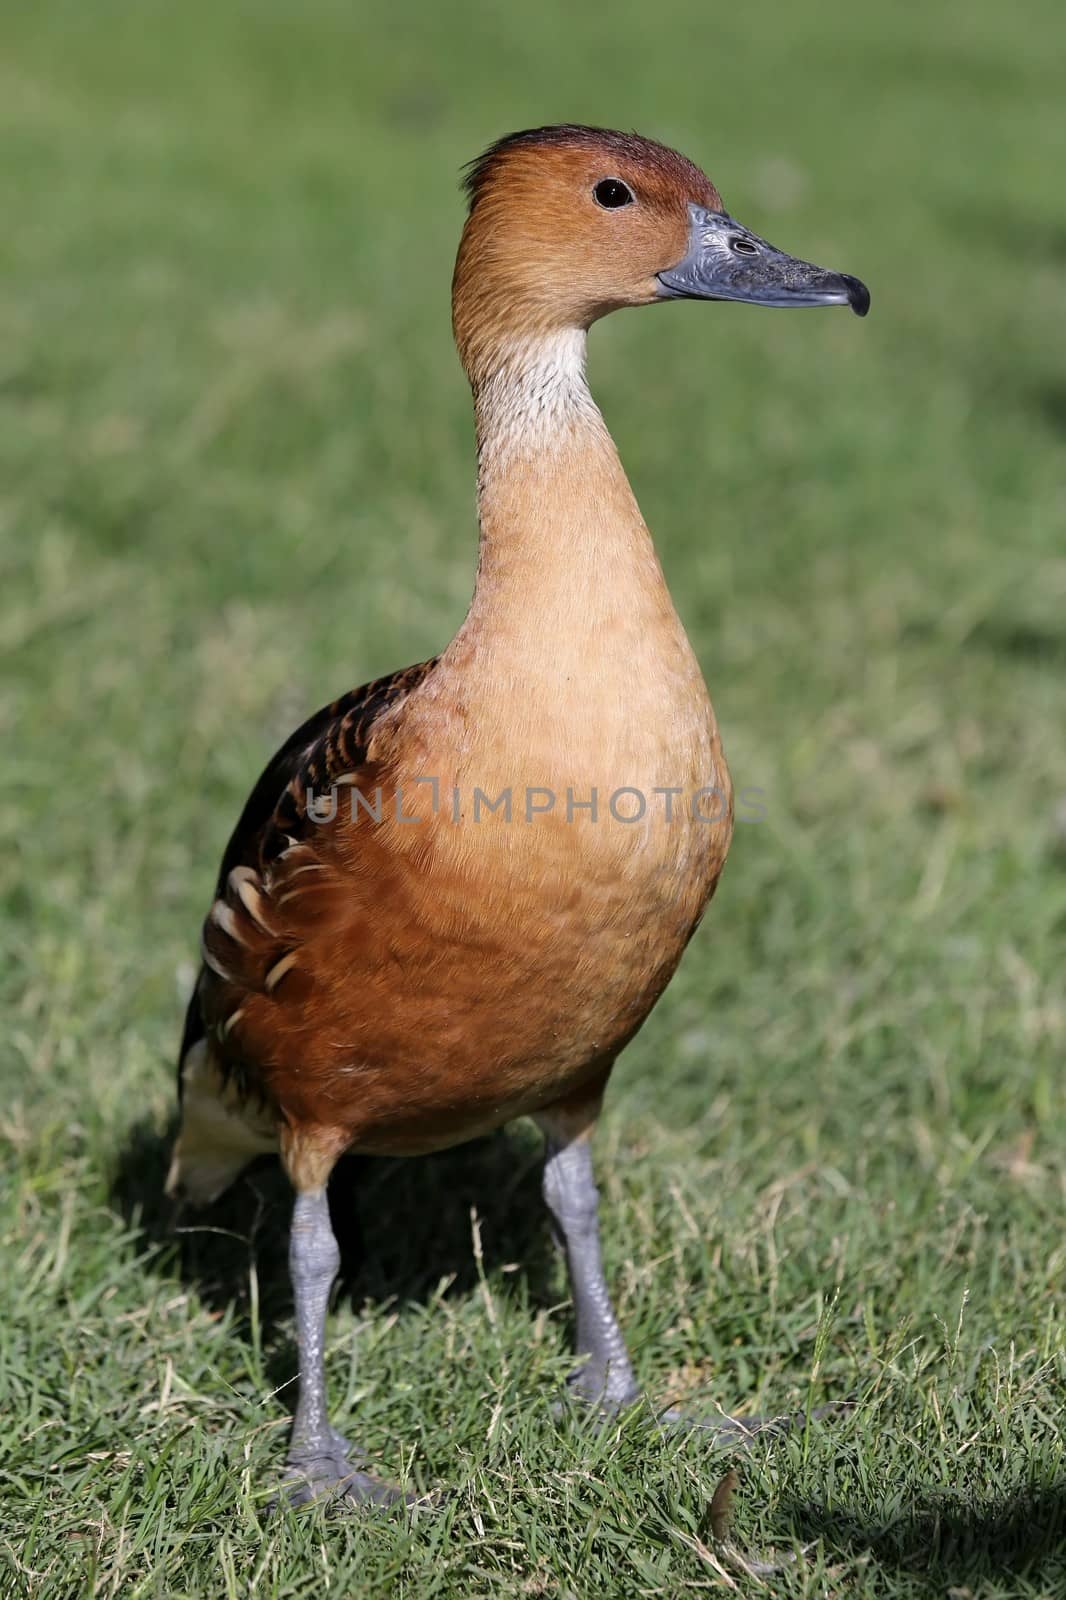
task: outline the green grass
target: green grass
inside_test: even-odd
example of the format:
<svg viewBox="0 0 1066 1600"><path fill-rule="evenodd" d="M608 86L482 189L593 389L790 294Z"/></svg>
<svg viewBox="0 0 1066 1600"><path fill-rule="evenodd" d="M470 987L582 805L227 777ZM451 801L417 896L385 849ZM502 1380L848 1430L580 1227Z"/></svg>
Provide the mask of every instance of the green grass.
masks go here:
<svg viewBox="0 0 1066 1600"><path fill-rule="evenodd" d="M0 1590L6 1596L675 1596L726 1587L776 1596L1066 1595L1063 1443L1066 970L1066 507L1060 5L791 3L489 6L215 5L50 0L8 11L0 73L0 478L2 821L0 1172ZM851 1416L757 1450L742 1467L732 1539L744 1557L782 1570L749 1577L713 1551L707 1504L731 1458L632 1420L601 1433L553 1423L548 1400L567 1367L568 1309L537 1201L536 1146L528 1129L427 1162L371 1166L357 1196L370 1253L330 1324L329 1375L338 1419L366 1441L382 1471L454 1493L432 1517L267 1516L262 1507L284 1447L293 1367L281 1183L262 1171L178 1242L166 1237L160 1199L181 1003L222 844L262 760L303 714L350 685L438 649L462 617L474 559L470 407L447 327L459 164L502 130L565 118L638 126L705 162L736 215L788 248L863 275L874 291L870 319L689 306L615 319L593 336L592 373L711 686L737 784L764 790L766 822L740 827L720 894L675 983L618 1068L598 1146L609 1270L646 1388L702 1411L860 1399Z"/></svg>

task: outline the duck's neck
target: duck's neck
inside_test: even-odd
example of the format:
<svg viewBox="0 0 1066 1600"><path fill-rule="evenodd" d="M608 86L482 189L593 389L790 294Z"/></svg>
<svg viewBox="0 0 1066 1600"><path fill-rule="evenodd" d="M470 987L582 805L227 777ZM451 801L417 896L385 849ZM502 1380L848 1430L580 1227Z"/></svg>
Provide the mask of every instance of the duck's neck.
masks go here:
<svg viewBox="0 0 1066 1600"><path fill-rule="evenodd" d="M473 377L478 451L479 558L475 594L457 644L514 660L551 659L565 672L573 662L602 663L604 650L639 651L641 639L654 648L654 631L678 628L654 548L609 433L589 391L585 373L585 332L570 330L501 346Z"/></svg>

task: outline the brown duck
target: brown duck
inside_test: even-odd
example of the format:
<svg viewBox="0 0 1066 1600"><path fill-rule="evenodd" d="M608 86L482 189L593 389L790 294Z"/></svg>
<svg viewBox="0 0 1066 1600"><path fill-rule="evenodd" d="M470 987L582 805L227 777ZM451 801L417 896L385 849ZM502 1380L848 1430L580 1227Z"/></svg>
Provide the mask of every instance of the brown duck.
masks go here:
<svg viewBox="0 0 1066 1600"><path fill-rule="evenodd" d="M330 1171L344 1151L414 1155L468 1140L522 1114L534 1117L547 1138L544 1196L567 1257L577 1321L576 1397L614 1409L639 1393L603 1275L589 1143L613 1063L662 993L717 884L731 837L730 782L709 696L618 455L585 381L586 331L608 311L672 299L739 300L770 306L847 305L864 316L870 297L860 281L789 257L730 218L710 180L685 157L645 138L575 125L519 132L496 143L469 170L469 208L452 285L455 340L474 395L480 547L474 598L460 630L440 656L353 691L309 719L278 752L254 788L227 849L202 939L203 963L186 1022L179 1069L183 1115L167 1189L202 1204L215 1198L257 1153L277 1150L295 1191L290 1257L300 1355L299 1397L288 1460L291 1498L340 1492L355 1500L386 1500L397 1493L355 1465L327 1413L322 1345L327 1298L339 1262L325 1195Z"/></svg>

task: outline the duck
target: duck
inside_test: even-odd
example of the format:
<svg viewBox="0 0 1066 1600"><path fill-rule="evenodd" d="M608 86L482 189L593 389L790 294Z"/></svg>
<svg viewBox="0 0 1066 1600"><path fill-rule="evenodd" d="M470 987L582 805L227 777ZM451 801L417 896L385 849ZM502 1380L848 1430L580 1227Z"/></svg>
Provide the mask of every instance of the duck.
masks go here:
<svg viewBox="0 0 1066 1600"><path fill-rule="evenodd" d="M214 1202L256 1156L276 1152L293 1189L289 1260L298 1352L298 1395L282 1483L291 1503L322 1497L379 1505L401 1497L331 1423L323 1335L339 1257L326 1193L331 1173L345 1153L415 1157L485 1135L518 1117L532 1117L546 1140L542 1195L568 1270L578 1359L566 1387L572 1401L615 1414L641 1396L604 1272L591 1142L613 1065L666 988L715 890L731 844L732 785L708 691L614 443L587 386L586 347L590 326L613 310L685 300L777 307L845 306L864 317L871 299L861 280L788 255L733 219L706 173L672 148L636 134L569 123L515 132L496 141L465 170L467 209L451 287L455 344L474 397L479 545L473 596L461 627L439 655L355 689L313 714L279 749L252 790L222 859L179 1053L180 1124L166 1185L168 1194L198 1206Z"/></svg>

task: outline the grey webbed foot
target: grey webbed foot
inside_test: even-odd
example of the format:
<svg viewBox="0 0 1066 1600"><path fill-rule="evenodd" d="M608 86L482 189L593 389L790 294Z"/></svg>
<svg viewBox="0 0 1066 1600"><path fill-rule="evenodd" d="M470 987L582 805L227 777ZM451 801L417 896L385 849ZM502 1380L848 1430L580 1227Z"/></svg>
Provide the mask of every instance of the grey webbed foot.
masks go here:
<svg viewBox="0 0 1066 1600"><path fill-rule="evenodd" d="M610 1416L640 1401L642 1394L627 1363L621 1370L611 1362L604 1363L593 1358L574 1370L566 1380L565 1395Z"/></svg>
<svg viewBox="0 0 1066 1600"><path fill-rule="evenodd" d="M345 1500L361 1505L384 1507L411 1502L414 1498L353 1464L342 1441L331 1434L330 1438L290 1449L282 1494L272 1505L282 1499L291 1505L301 1505L317 1500Z"/></svg>

